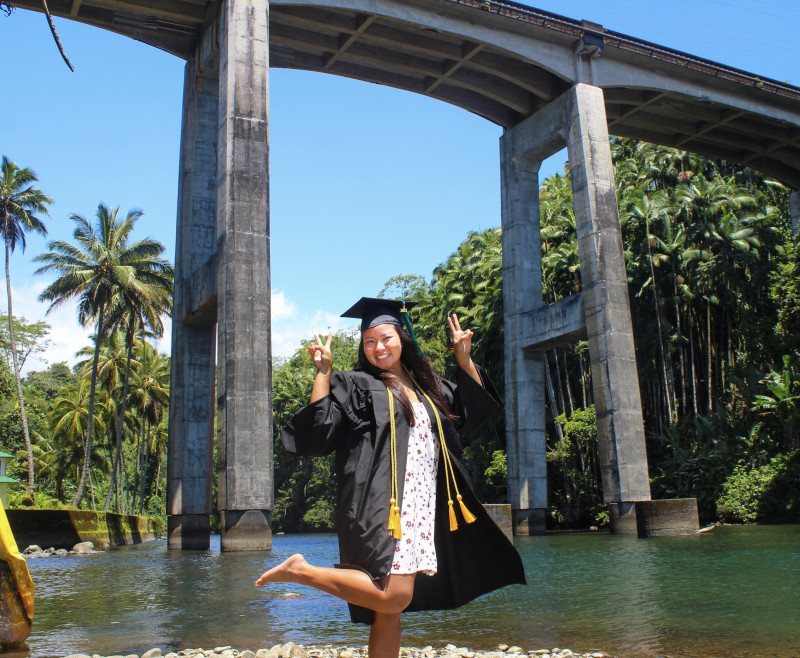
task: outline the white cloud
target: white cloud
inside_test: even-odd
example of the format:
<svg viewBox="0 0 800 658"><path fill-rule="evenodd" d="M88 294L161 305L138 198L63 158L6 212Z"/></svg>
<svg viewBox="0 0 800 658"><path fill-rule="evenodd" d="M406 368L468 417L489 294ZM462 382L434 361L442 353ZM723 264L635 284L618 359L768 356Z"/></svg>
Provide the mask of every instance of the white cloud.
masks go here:
<svg viewBox="0 0 800 658"><path fill-rule="evenodd" d="M37 282L26 287L12 287L14 315L18 318L23 316L27 322L45 321L51 328L47 336L48 344L47 349L43 352L29 356L23 367L23 374L34 371L45 370L54 363L65 362L71 368L79 359L75 354L81 349L92 344L91 336L94 332L94 326L84 328L78 323L76 305L68 300L48 314L49 303L38 302L38 296L47 285L43 282ZM164 331L163 337L154 344L161 353L171 353L171 318L163 317ZM3 303L3 313L7 312L7 305Z"/></svg>
<svg viewBox="0 0 800 658"><path fill-rule="evenodd" d="M92 328L82 328L76 318L76 306L68 301L47 315L49 304L38 301L38 296L47 284L43 281L19 288L12 286L14 316L23 317L29 322L43 321L50 325L51 329L47 337L49 344L45 351L31 356L26 360L23 369L23 374L31 371L44 370L51 364L64 361L71 367L77 362L76 352L91 343ZM7 312L7 299L4 311Z"/></svg>
<svg viewBox="0 0 800 658"><path fill-rule="evenodd" d="M284 292L280 291L272 293L272 357L291 357L301 345L302 341L313 338L314 334L326 334L329 330L334 332L350 325L352 321L341 318L336 314L317 309L304 314L299 314L296 305L287 298Z"/></svg>
<svg viewBox="0 0 800 658"><path fill-rule="evenodd" d="M12 288L15 317L25 317L27 322L45 321L52 327L48 335L49 344L45 352L30 356L24 364L23 373L47 369L51 364L64 361L71 367L79 360L76 356L77 351L91 344L92 327L82 328L77 321L75 304L67 301L48 315L47 310L49 305L38 301L38 296L47 284L43 282L36 282L30 285ZM340 318L337 314L317 309L304 313L298 312L297 305L289 299L283 291L275 291L271 297L272 336L272 353L274 357L291 357L301 345L302 341L313 338L315 333L322 335L348 327L353 322ZM167 316L164 320L164 337L155 343L161 353L171 354L171 319Z"/></svg>
<svg viewBox="0 0 800 658"><path fill-rule="evenodd" d="M273 322L277 319L291 318L296 314L297 310L295 304L288 300L284 292L283 291L271 292L271 315Z"/></svg>

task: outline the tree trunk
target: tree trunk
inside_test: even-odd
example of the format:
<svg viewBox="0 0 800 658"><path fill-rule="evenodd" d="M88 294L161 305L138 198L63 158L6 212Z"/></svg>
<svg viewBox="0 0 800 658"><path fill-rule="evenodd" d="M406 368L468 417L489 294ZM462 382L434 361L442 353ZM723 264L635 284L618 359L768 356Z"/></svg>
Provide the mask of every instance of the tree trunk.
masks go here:
<svg viewBox="0 0 800 658"><path fill-rule="evenodd" d="M548 359L544 353L545 361L546 388L552 414L554 419L561 414L558 409L554 391L553 388L553 384ZM560 442L564 439L562 429L559 423L554 421L554 424Z"/></svg>
<svg viewBox="0 0 800 658"><path fill-rule="evenodd" d="M709 416L713 410L713 389L712 372L713 348L712 333L711 310L711 304L708 299L706 303L707 329L707 410Z"/></svg>
<svg viewBox="0 0 800 658"><path fill-rule="evenodd" d="M144 506L144 498L146 490L147 475L149 469L150 425L147 421L147 430L145 438L143 453L144 451L143 459L142 474L140 482L139 510L139 514L142 515Z"/></svg>
<svg viewBox="0 0 800 658"><path fill-rule="evenodd" d="M117 406L119 411L116 427L116 447L114 461L114 473L118 471L122 447L122 439L126 409L132 356L134 319L132 318L129 323L128 330L126 334L127 351L126 368L121 404ZM108 502L106 508L108 510Z"/></svg>
<svg viewBox="0 0 800 658"><path fill-rule="evenodd" d="M104 317L104 304L101 304L98 316L96 335L96 343L93 361L91 380L89 405L87 425L87 432L86 451L81 479L75 496L72 502L73 506L78 507L83 496L90 465L95 401L97 374L101 343L104 329L103 325Z"/></svg>
<svg viewBox="0 0 800 658"><path fill-rule="evenodd" d="M668 425L672 425L673 415L671 393L669 385L668 375L668 359L665 353L663 337L660 304L657 288L651 248L649 237L649 224L647 224L647 239L649 263L650 268L656 316L659 352L661 363L661 367L664 379L664 389L668 418L669 416ZM671 371L671 363L669 368Z"/></svg>
<svg viewBox="0 0 800 658"><path fill-rule="evenodd" d="M690 336L689 340L690 354L691 379L692 387L692 397L693 411L694 415L698 415L698 398L697 394L698 384L695 357L695 327L694 318L690 315L689 322Z"/></svg>
<svg viewBox="0 0 800 658"><path fill-rule="evenodd" d="M22 388L20 368L18 361L13 323L12 293L10 279L10 247L6 240L5 245L5 269L7 289L9 334L18 400L28 465L28 493L33 495L34 487L34 476L32 446L30 438ZM7 222L8 213L4 210L4 226Z"/></svg>
<svg viewBox="0 0 800 658"><path fill-rule="evenodd" d="M558 354L556 349L554 347L553 352L557 386L562 412L567 415L571 415L571 409L568 410L564 394L564 387L561 376Z"/></svg>
<svg viewBox="0 0 800 658"><path fill-rule="evenodd" d="M115 470L116 463L112 467L111 475L108 493L104 504L103 511L110 511L111 501L116 489L116 468ZM107 434L107 439L110 453L112 447L111 434L113 428L109 427Z"/></svg>

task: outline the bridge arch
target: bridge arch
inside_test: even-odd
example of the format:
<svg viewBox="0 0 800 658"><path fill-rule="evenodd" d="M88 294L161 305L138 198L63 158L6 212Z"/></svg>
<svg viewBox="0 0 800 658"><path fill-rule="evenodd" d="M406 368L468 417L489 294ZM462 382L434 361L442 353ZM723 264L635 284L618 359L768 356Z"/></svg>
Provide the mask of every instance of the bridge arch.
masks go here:
<svg viewBox="0 0 800 658"><path fill-rule="evenodd" d="M262 548L269 543L269 512L272 507L270 374L254 365L269 357L268 67L273 66L326 72L406 89L462 107L505 128L501 144L509 447L509 482L517 532L539 531L545 504L542 347L587 335L596 381L605 499L614 505L618 531L636 523L637 504L650 501L637 380L607 133L611 132L746 164L798 189L800 178L800 89L574 20L500 0L50 0L52 12L136 38L186 59L175 299L173 361L169 503L171 547L207 546L214 403L219 425L219 485L224 549ZM538 171L541 161L566 145L571 162L584 284L582 294L551 307L542 305L538 227ZM39 0L18 0L16 6L38 10ZM800 196L792 194L794 222L800 215Z"/></svg>

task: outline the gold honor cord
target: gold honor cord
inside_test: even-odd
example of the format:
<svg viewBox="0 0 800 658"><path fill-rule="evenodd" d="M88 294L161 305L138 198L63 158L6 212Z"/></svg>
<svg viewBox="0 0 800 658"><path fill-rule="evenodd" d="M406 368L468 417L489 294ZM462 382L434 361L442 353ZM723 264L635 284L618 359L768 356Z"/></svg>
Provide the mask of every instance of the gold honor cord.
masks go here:
<svg viewBox="0 0 800 658"><path fill-rule="evenodd" d="M400 509L397 503L398 497L397 468L396 431L394 412L394 398L391 390L387 388L389 405L390 423L390 447L391 479L391 490L390 509L388 529L394 539L400 539L402 535L400 516Z"/></svg>
<svg viewBox="0 0 800 658"><path fill-rule="evenodd" d="M409 370L404 368L415 386L420 391L432 408L435 416L441 447L441 453L444 461L446 484L448 500L449 527L451 531L458 530L458 525L453 504L450 482L452 481L458 503L465 521L469 524L474 522L477 518L467 508L459 491L452 462L447 448L439 411L429 396L418 384ZM389 529L395 539L399 539L401 535L400 511L397 502L399 490L397 484L396 430L394 418L394 403L392 391L387 388L389 399L390 425L390 445L392 480L392 489L390 505Z"/></svg>

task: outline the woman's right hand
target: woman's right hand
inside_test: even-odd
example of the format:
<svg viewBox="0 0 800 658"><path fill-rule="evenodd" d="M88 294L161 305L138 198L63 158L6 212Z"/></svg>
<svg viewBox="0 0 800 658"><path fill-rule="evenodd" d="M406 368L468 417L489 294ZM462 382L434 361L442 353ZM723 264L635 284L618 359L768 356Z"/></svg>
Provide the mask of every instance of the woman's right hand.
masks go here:
<svg viewBox="0 0 800 658"><path fill-rule="evenodd" d="M307 346L308 351L312 358L313 363L318 373L325 375L330 375L332 368L332 353L331 348L332 336L332 332L328 332L326 341L323 343L317 334L314 335L315 343Z"/></svg>

